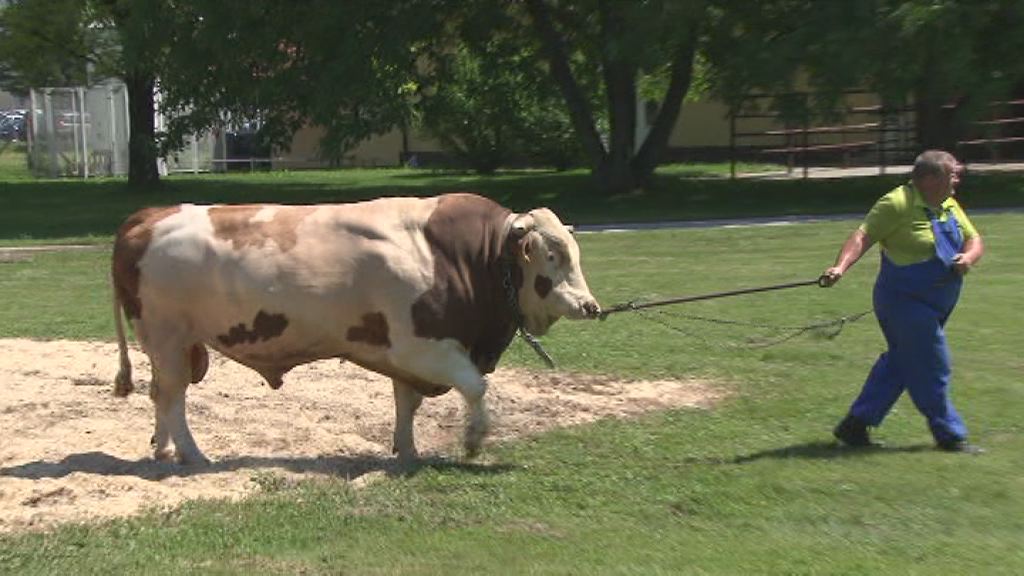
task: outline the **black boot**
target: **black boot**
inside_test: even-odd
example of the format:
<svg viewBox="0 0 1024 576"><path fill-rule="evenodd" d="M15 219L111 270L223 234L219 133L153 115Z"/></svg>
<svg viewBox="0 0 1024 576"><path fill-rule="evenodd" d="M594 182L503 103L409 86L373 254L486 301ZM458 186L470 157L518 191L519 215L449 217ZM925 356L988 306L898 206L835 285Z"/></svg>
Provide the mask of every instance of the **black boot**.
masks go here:
<svg viewBox="0 0 1024 576"><path fill-rule="evenodd" d="M878 446L879 444L872 442L869 436L867 428L867 424L860 419L852 415L848 415L833 429L833 435L842 443L847 446L854 447L869 447Z"/></svg>
<svg viewBox="0 0 1024 576"><path fill-rule="evenodd" d="M958 439L954 440L944 441L937 442L937 447L941 450L949 452L966 453L964 454L978 455L984 453L984 449L979 446L970 443L965 439Z"/></svg>

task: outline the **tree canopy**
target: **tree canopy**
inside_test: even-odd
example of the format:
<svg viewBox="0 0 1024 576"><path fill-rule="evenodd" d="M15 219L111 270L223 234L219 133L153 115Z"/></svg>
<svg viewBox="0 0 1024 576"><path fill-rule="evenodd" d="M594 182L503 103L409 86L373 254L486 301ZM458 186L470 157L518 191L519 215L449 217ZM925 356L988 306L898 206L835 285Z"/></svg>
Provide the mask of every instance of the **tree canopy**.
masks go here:
<svg viewBox="0 0 1024 576"><path fill-rule="evenodd" d="M815 91L822 110L851 87L878 92L886 102L914 102L921 146L949 145L950 128L978 113L989 100L1021 91L1024 0L996 0L981 3L964 0L767 0L753 4L746 0L527 0L497 3L489 0L395 0L387 2L312 0L288 4L269 0L19 0L0 11L0 83L19 91L33 85L78 83L105 76L124 77L133 99L133 158L154 155L158 135L167 149L180 145L186 134L209 129L229 119L258 120L263 141L287 147L295 130L308 123L323 127L322 154L330 160L371 135L418 124L486 172L519 156L539 155L563 165L581 158L592 170L598 190L619 193L648 185L666 149L685 97L700 90L733 105L748 92L784 93L802 85ZM172 118L166 134L154 135L144 116L152 117L152 91L158 83L162 110ZM637 103L653 100L655 114L641 127Z"/></svg>
<svg viewBox="0 0 1024 576"><path fill-rule="evenodd" d="M1019 55L1024 46L1024 1L1018 0L995 0L981 3L967 0L863 0L858 2L801 0L772 0L757 3L757 9L740 9L750 4L741 0L723 0L721 15L708 44L716 93L728 102L755 90L781 94L801 84L817 94L815 105L826 110L846 89L862 89L877 93L888 103L912 102L917 112L918 141L921 147L951 147L957 126L975 117L990 101L1020 92L1024 71Z"/></svg>

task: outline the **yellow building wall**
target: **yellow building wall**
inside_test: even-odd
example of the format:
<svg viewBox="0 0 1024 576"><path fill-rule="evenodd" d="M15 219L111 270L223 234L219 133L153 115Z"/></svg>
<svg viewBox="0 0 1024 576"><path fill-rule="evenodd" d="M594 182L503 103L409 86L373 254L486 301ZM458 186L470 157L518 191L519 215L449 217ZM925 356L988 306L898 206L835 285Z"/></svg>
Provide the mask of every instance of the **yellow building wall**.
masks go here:
<svg viewBox="0 0 1024 576"><path fill-rule="evenodd" d="M670 137L668 145L672 147L689 147L728 146L730 135L728 115L728 106L717 102L707 101L699 102L685 102L681 108L680 113Z"/></svg>
<svg viewBox="0 0 1024 576"><path fill-rule="evenodd" d="M342 158L341 165L348 167L393 167L401 165L403 146L402 131L396 128L386 133L369 138L347 152ZM305 126L294 134L290 150L277 150L274 155L273 168L278 169L287 169L320 168L329 167L330 163L320 158L319 142L325 131L319 126ZM407 139L408 149L414 152L441 151L440 145L429 137L410 129Z"/></svg>
<svg viewBox="0 0 1024 576"><path fill-rule="evenodd" d="M730 144L730 123L727 106L721 102L707 100L684 102L668 143L669 148L728 148ZM410 130L406 136L404 148L401 130L395 129L387 133L370 138L345 154L340 165L356 167L392 167L400 165L403 151L416 152L439 152L443 149L435 140L415 130ZM787 127L772 117L738 118L736 132L749 134L736 138L737 147L758 147L783 148L803 145L803 134L799 132L801 126L792 126L787 129L796 132L785 134ZM324 131L317 127L305 127L295 134L290 152L277 152L274 168L301 168L328 167L329 163L319 159L319 140ZM881 121L876 113L856 111L859 109L879 105L878 97L871 94L859 93L845 96L840 106L848 111L844 121L812 120L811 127L817 127L862 124ZM812 131L806 136L808 145L826 145L860 143L879 140L877 129L848 130L846 133L826 130ZM913 126L913 113L907 112L889 119L902 127ZM752 111L767 116L772 115L767 98L751 102L757 110ZM900 140L899 145L910 145L905 142L913 136L906 133L886 134L888 141ZM858 150L869 150L871 145L863 144ZM765 155L766 160L776 159L770 153Z"/></svg>

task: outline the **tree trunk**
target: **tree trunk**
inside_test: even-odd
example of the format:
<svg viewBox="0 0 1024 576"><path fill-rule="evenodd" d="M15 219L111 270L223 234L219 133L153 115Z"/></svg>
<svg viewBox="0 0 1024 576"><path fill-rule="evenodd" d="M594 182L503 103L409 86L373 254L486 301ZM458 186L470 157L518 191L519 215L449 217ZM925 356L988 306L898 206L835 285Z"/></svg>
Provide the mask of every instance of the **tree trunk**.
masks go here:
<svg viewBox="0 0 1024 576"><path fill-rule="evenodd" d="M608 102L610 130L607 150L596 128L593 112L572 74L562 39L552 22L549 6L542 0L524 0L544 49L553 79L565 98L574 128L588 156L597 188L604 194L624 193L650 185L655 170L677 120L683 99L690 88L699 27L697 20L691 23L688 37L682 41L673 62L670 83L652 128L640 148L636 150L637 94L637 67L624 55L608 50L615 36L627 33L618 28L625 20L615 13L621 6L612 0L599 2L602 42L602 67Z"/></svg>
<svg viewBox="0 0 1024 576"><path fill-rule="evenodd" d="M125 79L128 91L128 99L130 130L129 139L129 183L134 186L143 187L150 187L159 183L159 175L157 167L157 149L155 137L155 122L154 118L155 108L154 99L155 77L149 73L134 70L127 73Z"/></svg>
<svg viewBox="0 0 1024 576"><path fill-rule="evenodd" d="M635 150L637 113L636 65L629 61L629 56L613 47L622 44L621 39L626 33L620 28L626 24L615 2L599 1L601 36L601 64L606 91L610 130L607 155L595 171L599 186L606 193L628 193L637 187L631 165Z"/></svg>
<svg viewBox="0 0 1024 576"><path fill-rule="evenodd" d="M572 74L562 39L552 23L549 8L543 0L525 0L527 8L543 47L544 53L549 65L552 77L565 99L574 129L590 161L592 168L597 169L606 162L606 151L595 125L590 105Z"/></svg>
<svg viewBox="0 0 1024 576"><path fill-rule="evenodd" d="M647 187L651 185L654 171L660 162L660 158L676 125L683 101L691 85L694 61L699 30L699 23L691 23L688 38L681 43L672 64L669 86L659 108L652 127L633 160L632 165L634 176L640 186Z"/></svg>

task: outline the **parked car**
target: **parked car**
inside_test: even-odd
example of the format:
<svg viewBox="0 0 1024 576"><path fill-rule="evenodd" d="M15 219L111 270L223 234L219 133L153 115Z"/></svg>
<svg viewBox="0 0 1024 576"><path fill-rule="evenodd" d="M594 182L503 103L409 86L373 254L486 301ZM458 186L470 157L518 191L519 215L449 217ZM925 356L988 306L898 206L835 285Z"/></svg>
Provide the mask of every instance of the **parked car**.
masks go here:
<svg viewBox="0 0 1024 576"><path fill-rule="evenodd" d="M255 169L269 170L271 166L270 158L271 152L270 146L262 142L257 135L258 130L254 124L247 122L226 131L225 136L226 149L225 154L226 164L224 168L228 171L247 171Z"/></svg>
<svg viewBox="0 0 1024 576"><path fill-rule="evenodd" d="M57 117L56 128L58 132L68 132L79 129L81 121L79 112L64 112ZM88 130L91 126L91 119L90 115L87 111L84 116L85 122L85 128Z"/></svg>
<svg viewBox="0 0 1024 576"><path fill-rule="evenodd" d="M25 136L25 119L24 115L8 113L0 120L0 139L10 141L23 140Z"/></svg>

